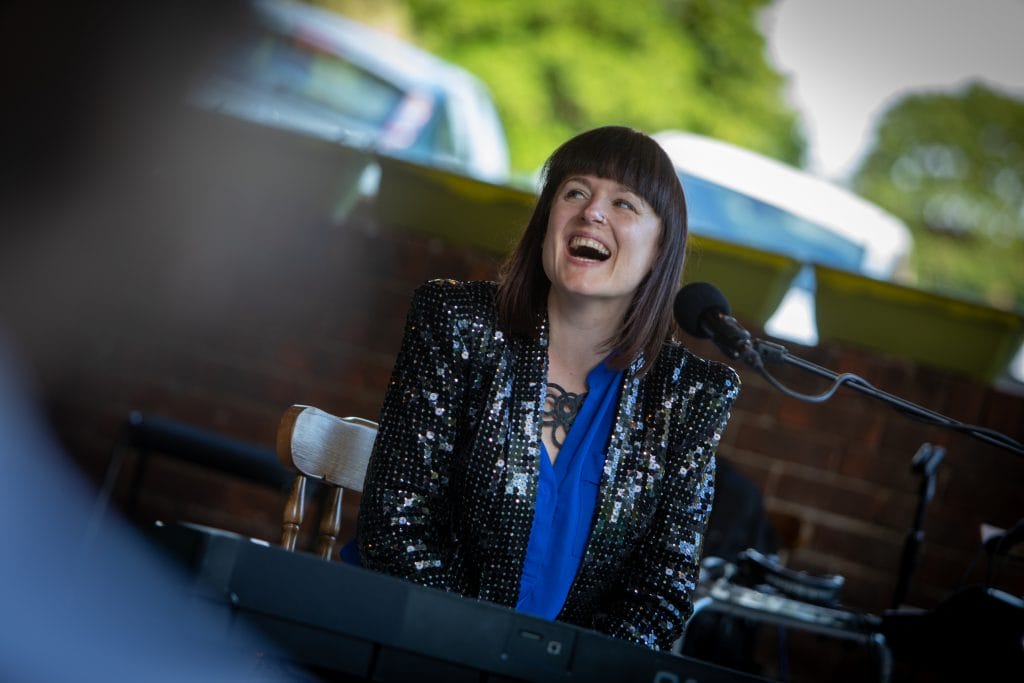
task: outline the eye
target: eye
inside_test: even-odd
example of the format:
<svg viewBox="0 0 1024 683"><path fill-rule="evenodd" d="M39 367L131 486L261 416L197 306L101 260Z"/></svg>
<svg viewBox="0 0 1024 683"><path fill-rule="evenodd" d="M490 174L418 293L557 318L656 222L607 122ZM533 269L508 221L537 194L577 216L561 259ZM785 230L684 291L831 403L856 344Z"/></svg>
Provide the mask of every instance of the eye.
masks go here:
<svg viewBox="0 0 1024 683"><path fill-rule="evenodd" d="M620 198L620 199L615 200L615 205L626 209L635 213L639 213L637 207L631 202L629 200Z"/></svg>
<svg viewBox="0 0 1024 683"><path fill-rule="evenodd" d="M565 189L564 196L567 199L572 199L582 197L584 196L584 192L581 189L573 187Z"/></svg>

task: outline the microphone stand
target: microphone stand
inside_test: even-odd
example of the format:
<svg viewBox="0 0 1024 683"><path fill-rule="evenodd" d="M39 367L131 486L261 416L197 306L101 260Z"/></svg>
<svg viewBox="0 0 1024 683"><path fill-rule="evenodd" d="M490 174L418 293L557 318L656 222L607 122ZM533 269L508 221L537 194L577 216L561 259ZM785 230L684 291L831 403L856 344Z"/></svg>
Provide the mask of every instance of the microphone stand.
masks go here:
<svg viewBox="0 0 1024 683"><path fill-rule="evenodd" d="M959 652L983 653L981 660L993 663L983 676L1009 670L1020 663L1019 631L1024 608L1024 600L990 589L961 592L931 611L897 609L907 594L923 533L921 529L924 511L934 492L933 474L944 454L944 449L928 444L915 456L913 466L923 477L915 525L905 541L893 608L883 615L880 631L888 646L901 650L912 657L932 656L936 647L947 653L938 663L956 674L949 680L960 680L973 665L965 666ZM838 374L792 354L782 345L750 338L731 348L731 357L742 360L755 369L772 385L787 395L812 402L825 402L843 384L886 403L910 417L965 433L979 440L1024 456L1024 445L997 431L961 423L876 388L865 380L850 373ZM832 387L819 396L804 395L785 387L767 372L766 363L783 363L800 368L820 377L832 380Z"/></svg>
<svg viewBox="0 0 1024 683"><path fill-rule="evenodd" d="M914 519L914 525L908 533L902 550L899 575L892 602L892 609L898 609L904 604L908 595L912 577L916 569L920 549L924 539L924 524L927 507L935 494L935 478L937 469L945 454L945 449L926 442L919 448L912 461L912 470L921 476L918 495L919 497Z"/></svg>
<svg viewBox="0 0 1024 683"><path fill-rule="evenodd" d="M758 371L770 384L784 393L799 399L814 402L822 402L830 398L841 385L845 384L854 389L886 403L910 417L965 433L977 439L1020 455L1024 456L1024 445L1008 436L994 430L962 423L877 388L858 376L850 373L839 374L791 354L783 345L754 338L749 344L745 344L736 356ZM784 386L768 373L765 367L766 363L776 364L783 363L802 369L823 378L832 380L834 384L829 390L819 396L811 396L795 392Z"/></svg>

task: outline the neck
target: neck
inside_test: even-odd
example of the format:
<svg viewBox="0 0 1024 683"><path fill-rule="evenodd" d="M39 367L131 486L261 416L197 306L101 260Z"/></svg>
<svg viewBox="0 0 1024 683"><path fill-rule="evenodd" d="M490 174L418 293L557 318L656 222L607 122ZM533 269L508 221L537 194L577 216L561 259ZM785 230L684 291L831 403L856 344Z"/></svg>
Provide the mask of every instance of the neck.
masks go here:
<svg viewBox="0 0 1024 683"><path fill-rule="evenodd" d="M603 345L618 330L625 313L622 306L616 302L592 301L565 301L551 292L548 297L549 357L552 362L573 377L583 377L607 356L608 351Z"/></svg>

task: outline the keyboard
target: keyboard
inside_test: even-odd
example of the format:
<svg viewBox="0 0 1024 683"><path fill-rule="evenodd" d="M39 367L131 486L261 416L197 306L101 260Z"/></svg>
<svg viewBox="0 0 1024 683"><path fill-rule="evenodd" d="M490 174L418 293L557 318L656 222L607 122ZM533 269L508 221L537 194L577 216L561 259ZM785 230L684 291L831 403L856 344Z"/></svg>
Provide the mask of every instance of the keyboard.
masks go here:
<svg viewBox="0 0 1024 683"><path fill-rule="evenodd" d="M205 610L214 605L223 617L225 645L248 647L246 640L235 635L253 626L279 649L271 653L256 653L266 665L293 670L300 681L470 681L480 683L571 681L632 681L656 683L729 683L770 680L676 654L656 651L576 626L547 620L483 601L467 598L339 562L326 562L309 553L295 553L232 533L188 524L157 525L152 536L187 569L192 597L201 601Z"/></svg>

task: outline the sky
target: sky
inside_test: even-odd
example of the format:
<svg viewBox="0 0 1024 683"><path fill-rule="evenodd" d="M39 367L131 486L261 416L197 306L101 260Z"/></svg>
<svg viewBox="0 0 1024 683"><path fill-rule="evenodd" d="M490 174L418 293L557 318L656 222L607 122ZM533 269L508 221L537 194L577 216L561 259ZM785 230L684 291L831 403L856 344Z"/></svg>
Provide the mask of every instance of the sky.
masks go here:
<svg viewBox="0 0 1024 683"><path fill-rule="evenodd" d="M789 80L788 99L801 116L808 143L807 167L811 172L839 181L845 181L869 146L874 125L886 108L908 92L936 91L951 92L972 80L983 79L986 84L1024 100L1024 0L776 0L762 17L769 45L769 58Z"/></svg>

